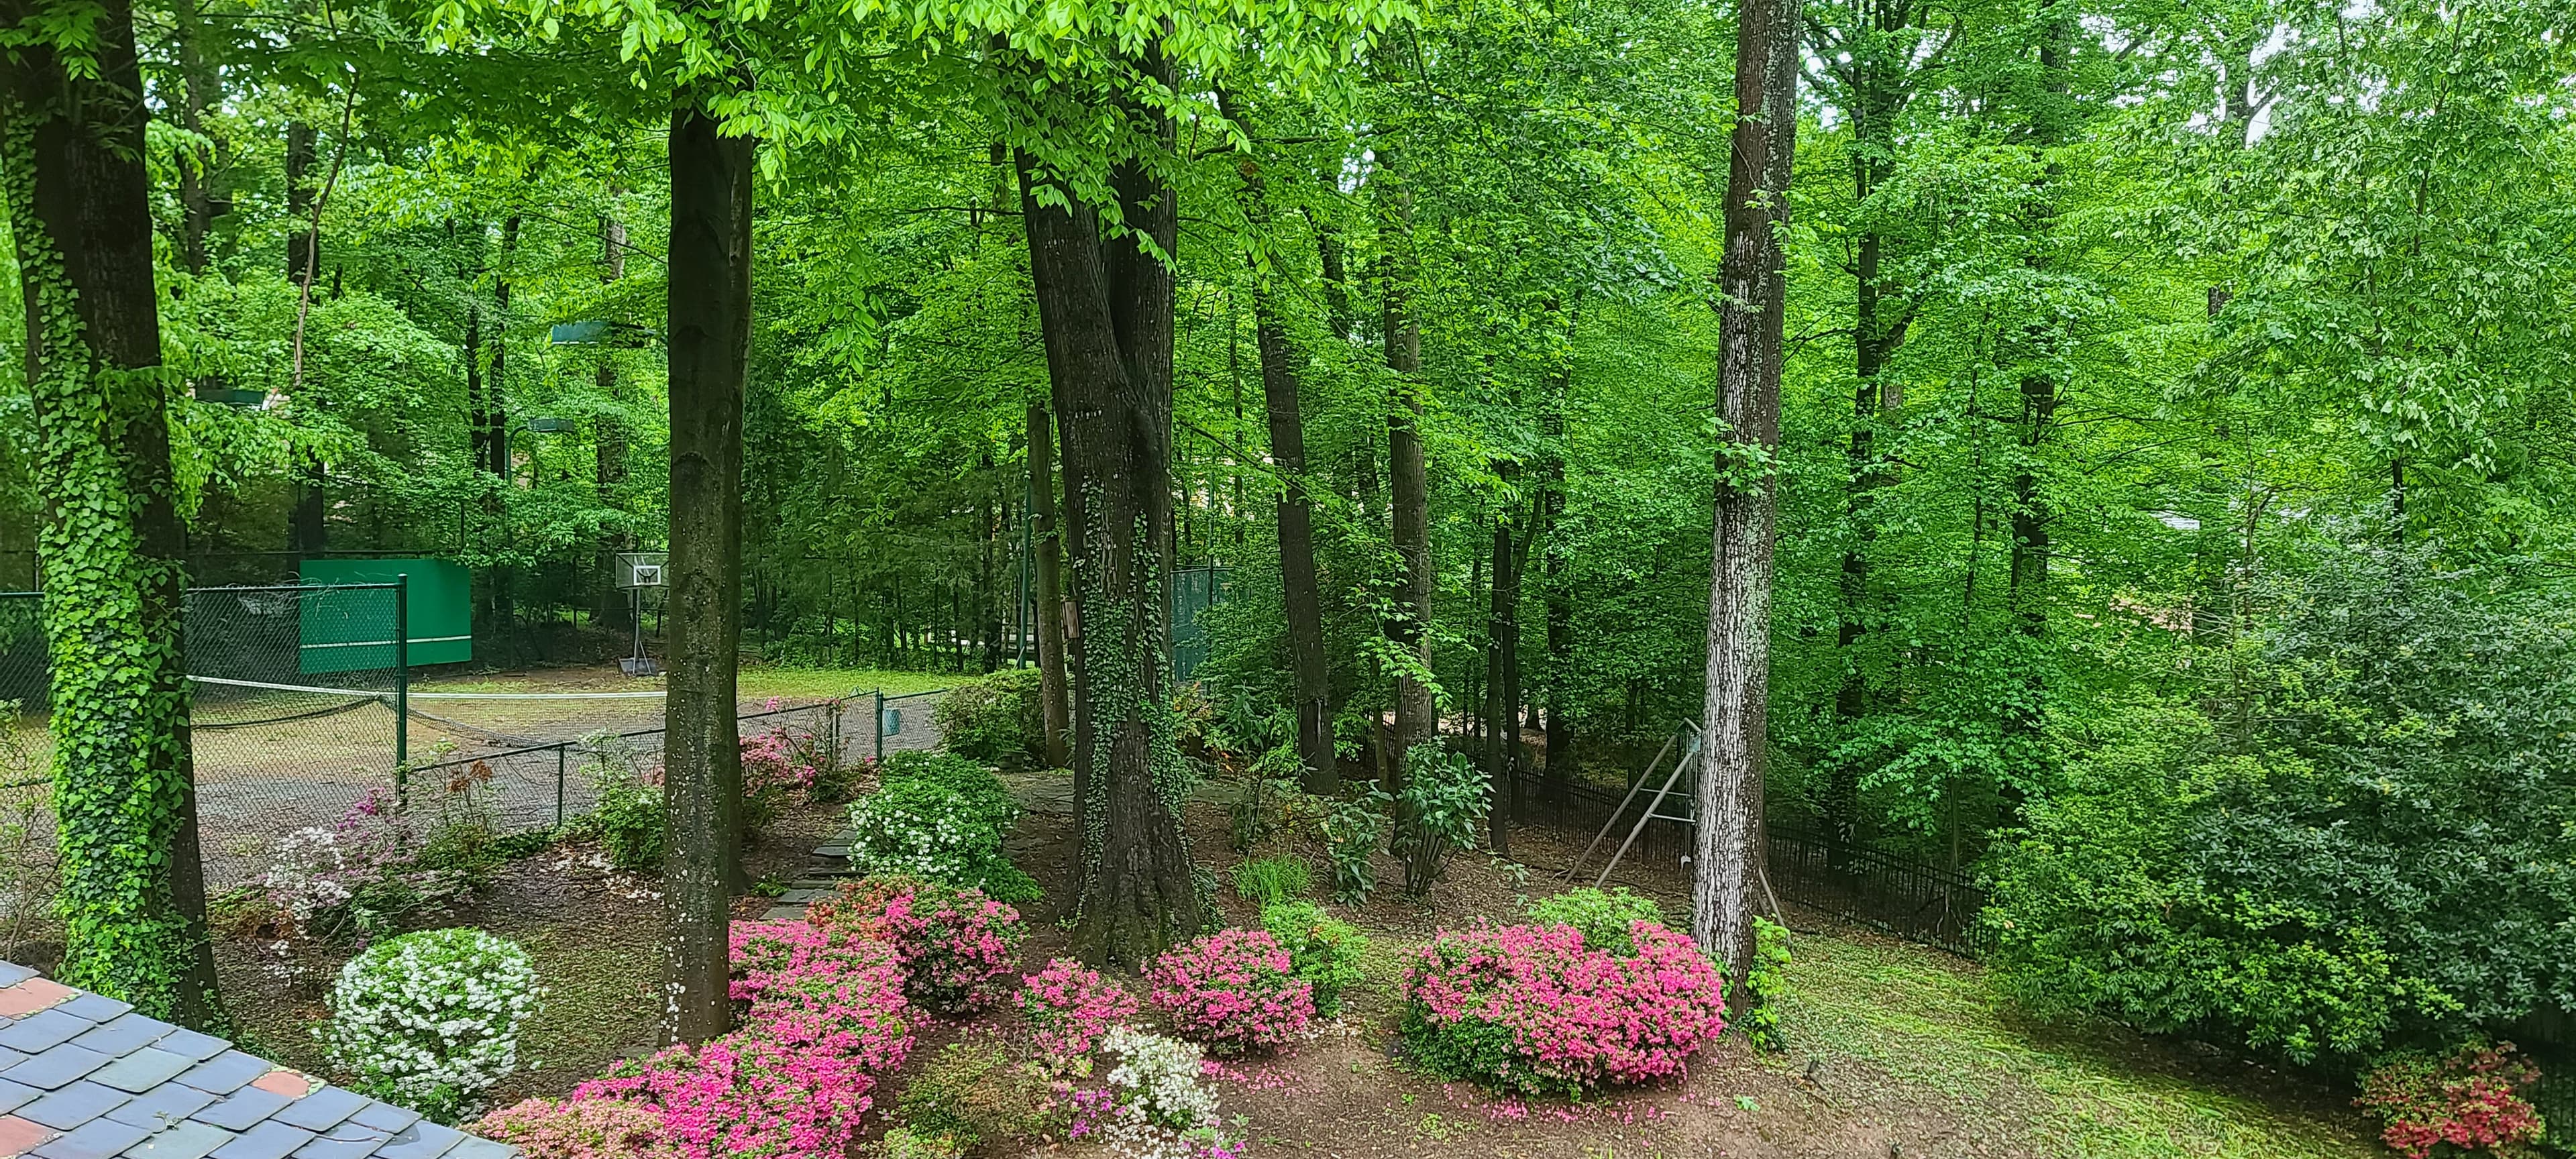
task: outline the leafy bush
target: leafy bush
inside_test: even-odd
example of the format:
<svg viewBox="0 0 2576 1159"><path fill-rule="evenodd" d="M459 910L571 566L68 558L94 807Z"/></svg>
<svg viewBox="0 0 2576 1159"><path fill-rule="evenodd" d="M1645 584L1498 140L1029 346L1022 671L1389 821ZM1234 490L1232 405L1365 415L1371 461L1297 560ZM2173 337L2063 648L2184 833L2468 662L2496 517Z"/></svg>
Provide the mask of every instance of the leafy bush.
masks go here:
<svg viewBox="0 0 2576 1159"><path fill-rule="evenodd" d="M1230 840L1237 852L1247 852L1290 826L1306 799L1296 780L1302 767L1292 745L1265 750L1244 772L1244 793L1229 806Z"/></svg>
<svg viewBox="0 0 2576 1159"><path fill-rule="evenodd" d="M1138 1002L1120 986L1074 960L1059 958L1037 973L1024 977L1017 1005L1031 1023L1040 1052L1058 1064L1086 1056L1111 1025L1138 1012Z"/></svg>
<svg viewBox="0 0 2576 1159"><path fill-rule="evenodd" d="M999 1039L981 1034L951 1043L935 1054L897 1100L896 1110L913 1132L947 1136L968 1149L980 1142L1033 1138L1059 1130L1070 1120L1071 1105L1044 1076L1014 1059Z"/></svg>
<svg viewBox="0 0 2576 1159"><path fill-rule="evenodd" d="M754 831L765 827L787 808L811 799L818 777L811 737L803 737L775 724L758 735L738 737L745 820Z"/></svg>
<svg viewBox="0 0 2576 1159"><path fill-rule="evenodd" d="M1237 865L1233 873L1237 893L1246 899L1264 905L1292 899L1305 893L1311 884L1311 870L1302 859L1291 856L1281 856L1248 860Z"/></svg>
<svg viewBox="0 0 2576 1159"><path fill-rule="evenodd" d="M996 763L1043 757L1045 745L1041 673L1036 668L1003 670L959 684L944 694L933 708L932 717L944 747L971 760Z"/></svg>
<svg viewBox="0 0 2576 1159"><path fill-rule="evenodd" d="M1793 962L1788 928L1767 918L1756 916L1754 920L1754 952L1745 983L1751 999L1743 1028L1747 1037L1759 1050L1775 1053L1786 1050L1786 1039L1782 1028L1781 1005L1788 993L1788 968Z"/></svg>
<svg viewBox="0 0 2576 1159"><path fill-rule="evenodd" d="M835 930L832 939L879 939L890 945L905 974L904 993L925 1009L945 1015L964 1015L983 1009L1006 994L1016 973L1016 951L1026 932L1016 909L971 888L962 890L916 879L875 877L843 883L836 899L809 907L809 922Z"/></svg>
<svg viewBox="0 0 2576 1159"><path fill-rule="evenodd" d="M1018 805L990 769L950 754L897 753L883 763L880 791L853 804L850 862L863 873L904 875L966 888L976 888L1004 901L1026 901L1041 895L1034 881L1009 861L1003 850L1004 837L1019 817Z"/></svg>
<svg viewBox="0 0 2576 1159"><path fill-rule="evenodd" d="M1636 952L1631 926L1638 921L1661 924L1664 916L1659 905L1651 899L1639 896L1625 886L1607 892L1594 887L1582 887L1531 902L1527 912L1534 923L1573 926L1581 935L1585 947L1627 958Z"/></svg>
<svg viewBox="0 0 2576 1159"><path fill-rule="evenodd" d="M1150 1002L1170 1016L1178 1033L1223 1056L1280 1046L1308 1030L1315 1016L1313 985L1295 974L1291 957L1267 931L1227 929L1191 940L1160 954L1149 968Z"/></svg>
<svg viewBox="0 0 2576 1159"><path fill-rule="evenodd" d="M2511 576L2439 573L2429 552L2370 545L2337 549L2300 583L2265 596L2284 613L2247 647L2244 692L2223 729L2192 702L2133 699L2061 726L2065 786L2032 803L2024 830L1997 858L1988 922L1999 979L2034 1007L2098 1010L2144 1028L2201 1035L2306 1062L2352 1067L2391 1044L2461 1042L2576 990L2576 878L2562 868L2576 858L2576 750L2563 737L2576 712L2576 623L2541 595L2513 590Z"/></svg>
<svg viewBox="0 0 2576 1159"><path fill-rule="evenodd" d="M1455 851L1476 848L1490 802L1491 780L1461 753L1453 752L1435 740L1415 745L1405 756L1405 776L1399 800L1396 853L1405 860L1407 892L1418 897L1426 894L1445 875L1449 858Z"/></svg>
<svg viewBox="0 0 2576 1159"><path fill-rule="evenodd" d="M1309 901L1287 901L1266 906L1261 915L1264 928L1289 954L1295 975L1311 983L1317 1016L1330 1019L1339 1015L1342 992L1366 977L1361 962L1368 950L1369 939L1357 926L1331 917Z"/></svg>
<svg viewBox="0 0 2576 1159"><path fill-rule="evenodd" d="M1332 868L1334 901L1353 906L1364 905L1378 884L1372 858L1387 836L1392 798L1371 783L1334 802L1318 822Z"/></svg>
<svg viewBox="0 0 2576 1159"><path fill-rule="evenodd" d="M1075 1139L1100 1137L1117 1155L1171 1157L1178 1159L1239 1159L1241 1142L1224 1134L1216 1093L1202 1082L1202 1054L1195 1045L1120 1025L1109 1031L1104 1050L1118 1060L1107 1076L1107 1088L1075 1093L1076 1111L1068 1135Z"/></svg>
<svg viewBox="0 0 2576 1159"><path fill-rule="evenodd" d="M347 962L329 996L330 1017L315 1032L335 1064L351 1075L350 1089L412 1108L442 1123L453 1123L491 1086L518 1070L518 1030L538 1006L539 992L532 960L520 946L478 930L443 928L387 939Z"/></svg>
<svg viewBox="0 0 2576 1159"><path fill-rule="evenodd" d="M1631 928L1636 952L1628 957L1588 948L1573 926L1513 926L1442 932L1416 958L1405 978L1406 1008L1399 1028L1414 1057L1439 1073L1513 1092L1578 1094L1599 1084L1648 1082L1681 1073L1689 1057L1723 1030L1724 982L1714 965L1683 936L1663 926L1640 921Z"/></svg>
<svg viewBox="0 0 2576 1159"><path fill-rule="evenodd" d="M923 1132L908 1126L898 1126L888 1130L870 1152L878 1159L961 1159L967 1153L968 1144L952 1135Z"/></svg>
<svg viewBox="0 0 2576 1159"><path fill-rule="evenodd" d="M590 757L583 770L593 783L597 803L592 814L608 860L613 868L628 873L653 873L662 869L667 841L667 820L659 769L646 770L623 738L603 733L585 738L583 745Z"/></svg>
<svg viewBox="0 0 2576 1159"><path fill-rule="evenodd" d="M754 928L736 941L746 949L733 989L754 996L738 1030L695 1047L676 1045L645 1059L617 1064L601 1077L579 1084L564 1101L533 1099L483 1118L475 1131L519 1146L536 1159L847 1159L877 1078L899 1067L913 1044L894 948L872 938L818 936L798 923L743 923Z"/></svg>
<svg viewBox="0 0 2576 1159"><path fill-rule="evenodd" d="M2407 1051L2385 1061L2366 1076L2357 1105L2376 1114L2384 1122L2383 1141L2406 1159L2425 1159L2442 1147L2504 1155L2533 1155L2544 1130L2541 1116L2522 1095L2540 1078L2536 1066L2514 1056L2516 1047L2508 1043L2490 1046L2468 1045L2446 1057Z"/></svg>

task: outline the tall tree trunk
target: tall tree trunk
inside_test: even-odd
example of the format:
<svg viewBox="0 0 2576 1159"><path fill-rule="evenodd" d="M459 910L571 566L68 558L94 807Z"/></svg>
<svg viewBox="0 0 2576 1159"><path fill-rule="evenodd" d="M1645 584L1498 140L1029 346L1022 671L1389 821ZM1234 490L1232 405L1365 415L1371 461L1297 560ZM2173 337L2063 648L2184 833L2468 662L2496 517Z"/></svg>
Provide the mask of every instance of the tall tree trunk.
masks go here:
<svg viewBox="0 0 2576 1159"><path fill-rule="evenodd" d="M201 42L205 31L197 0L175 0L173 7L175 42L183 89L177 102L181 127L194 137L206 136L205 111L215 106L218 78L204 60ZM182 265L191 276L203 275L209 262L205 243L213 215L208 183L214 164L214 150L191 142L178 150L180 220L178 247Z"/></svg>
<svg viewBox="0 0 2576 1159"><path fill-rule="evenodd" d="M2050 612L2049 574L2053 515L2040 473L2041 450L2053 430L2060 389L2055 361L2065 336L2063 323L2042 319L2024 327L2026 368L2020 376L2019 453L2011 483L2009 605L2014 627L2031 642L2019 660L2024 690L2005 711L2001 731L2038 759L2047 687L2039 640L2048 633ZM2055 213L2051 189L2059 167L2048 151L2068 140L2074 111L2069 100L2068 58L2073 16L2061 0L2040 0L2041 40L2037 50L2042 77L2040 98L2030 111L2029 138L2042 163L2038 189L2034 191L2028 265L2037 271L2049 264L2048 237ZM2008 825L2018 813L2028 786L2008 775L1999 787Z"/></svg>
<svg viewBox="0 0 2576 1159"><path fill-rule="evenodd" d="M1065 596L1062 568L1062 539L1058 525L1052 429L1053 423L1045 404L1032 401L1027 408L1030 489L1033 505L1034 602L1037 620L1045 758L1050 768L1068 768L1071 719L1067 673L1065 624L1071 610Z"/></svg>
<svg viewBox="0 0 2576 1159"><path fill-rule="evenodd" d="M295 119L287 124L284 164L288 219L294 223L309 222L314 194L310 171L316 158L316 131L310 123ZM318 269L318 239L304 228L291 229L287 238L286 271L290 283L300 285Z"/></svg>
<svg viewBox="0 0 2576 1159"><path fill-rule="evenodd" d="M1312 504L1298 368L1281 316L1276 274L1255 254L1249 260L1254 286L1254 335L1264 397L1272 464L1283 486L1276 507L1276 536L1281 572L1284 616L1296 693L1296 743L1303 771L1303 787L1310 793L1326 796L1339 790L1339 770L1332 729L1334 715L1324 641L1319 580L1312 535ZM1266 181L1258 165L1247 160L1242 169L1244 206L1265 243L1273 220L1266 197ZM1328 294L1341 299L1339 247L1329 234L1319 234L1319 244L1328 255L1326 274ZM1240 119L1241 113L1228 107L1227 115Z"/></svg>
<svg viewBox="0 0 2576 1159"><path fill-rule="evenodd" d="M160 347L145 147L147 111L127 0L101 0L77 65L46 42L19 45L0 77L0 183L13 233L26 314L25 368L36 435L33 480L45 511L38 541L46 580L43 610L52 672L50 725L64 928L61 980L127 1001L149 1015L220 1032L226 1028L205 921L183 648L184 531L176 504ZM0 27L30 28L39 10L28 0L0 0Z"/></svg>
<svg viewBox="0 0 2576 1159"><path fill-rule="evenodd" d="M1552 370L1541 407L1540 426L1545 445L1535 531L1546 540L1541 562L1546 616L1547 679L1544 688L1544 775L1551 808L1562 808L1572 776L1574 735L1569 713L1573 636L1571 586L1566 574L1567 555L1562 528L1567 501L1565 412L1573 371L1571 350L1574 333L1579 324L1581 304L1579 299L1567 314L1568 352ZM1526 555L1531 544L1523 543L1521 550Z"/></svg>
<svg viewBox="0 0 2576 1159"><path fill-rule="evenodd" d="M749 336L752 141L719 135L717 121L693 98L673 113L668 145L671 197L668 296L668 372L670 411L669 569L665 787L671 838L665 893L671 928L669 999L675 1039L699 1043L730 1029L727 971L729 903L739 871L742 830L736 671L741 616L740 503L743 411Z"/></svg>
<svg viewBox="0 0 2576 1159"><path fill-rule="evenodd" d="M1517 718L1519 699L1517 660L1519 646L1518 603L1520 549L1516 548L1513 508L1507 503L1497 510L1492 541L1489 647L1485 712L1488 722L1485 757L1491 785L1490 836L1494 852L1508 857L1511 811L1504 804L1513 799L1520 735ZM1506 494L1516 470L1513 463L1503 462L1496 465Z"/></svg>
<svg viewBox="0 0 2576 1159"><path fill-rule="evenodd" d="M1735 124L1725 211L1718 406L1727 429L1718 457L1702 762L1697 784L1693 900L1693 938L1740 983L1751 963L1755 884L1764 858L1762 815L1776 476L1771 465L1779 442L1779 402L1786 271L1780 244L1794 155L1799 18L1799 0L1747 0L1739 9Z"/></svg>
<svg viewBox="0 0 2576 1159"><path fill-rule="evenodd" d="M1377 177L1386 244L1382 294L1384 359L1392 375L1388 422L1392 544L1400 561L1402 593L1399 615L1388 625L1388 635L1410 669L1397 672L1393 740L1399 776L1403 757L1415 745L1434 738L1438 725L1431 673L1431 619L1435 580L1429 545L1429 489L1425 454L1418 430L1423 411L1420 380L1421 341L1418 325L1411 312L1412 285L1416 272L1411 240L1412 202L1390 147L1380 149Z"/></svg>
<svg viewBox="0 0 2576 1159"><path fill-rule="evenodd" d="M1051 374L1061 395L1066 494L1096 497L1098 510L1086 508L1075 573L1080 626L1075 713L1075 768L1087 774L1075 945L1088 960L1134 965L1199 931L1204 915L1179 817L1186 782L1170 700L1168 578L1172 527L1171 446L1174 292L1171 271L1142 245L1145 238L1171 254L1177 238L1177 195L1135 164L1121 164L1110 175L1124 221L1140 236L1103 240L1096 213L1038 203L1043 177L1022 159L1023 207ZM1168 146L1173 127L1157 113L1131 108L1131 114ZM1168 82L1172 70L1155 49L1139 67Z"/></svg>
<svg viewBox="0 0 2576 1159"><path fill-rule="evenodd" d="M594 421L594 500L603 509L624 512L629 435L623 415L604 409ZM628 594L614 583L615 555L634 550L633 534L621 525L607 530L602 536L600 569L605 579L598 587L593 611L593 626L621 631L633 628ZM624 277L627 243L627 229L613 214L601 217L602 281L610 284ZM611 406L622 406L625 400L608 336L603 336L594 385Z"/></svg>

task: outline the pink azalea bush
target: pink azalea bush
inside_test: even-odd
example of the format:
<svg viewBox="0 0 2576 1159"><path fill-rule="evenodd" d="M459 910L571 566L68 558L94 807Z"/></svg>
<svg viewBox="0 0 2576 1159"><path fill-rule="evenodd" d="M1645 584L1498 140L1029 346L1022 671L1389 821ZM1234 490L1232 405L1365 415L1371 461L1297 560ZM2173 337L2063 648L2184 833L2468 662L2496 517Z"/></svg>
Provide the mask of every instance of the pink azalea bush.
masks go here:
<svg viewBox="0 0 2576 1159"><path fill-rule="evenodd" d="M1120 986L1076 961L1062 958L1051 961L1043 971L1026 976L1017 998L1018 1006L1031 1022L1038 1047L1049 1059L1070 1060L1086 1055L1111 1025L1138 1012L1140 1004Z"/></svg>
<svg viewBox="0 0 2576 1159"><path fill-rule="evenodd" d="M729 993L749 1005L736 1031L696 1047L675 1046L581 1084L565 1100L530 1100L484 1118L476 1131L519 1146L535 1159L845 1159L871 1103L877 1076L898 1068L913 1046L904 991L905 976L893 945L869 938L836 938L802 923L754 923L734 926L736 976Z"/></svg>
<svg viewBox="0 0 2576 1159"><path fill-rule="evenodd" d="M1653 921L1632 922L1635 953L1625 956L1586 947L1581 932L1568 925L1482 926L1466 931L1442 931L1416 958L1406 973L1402 1031L1414 1055L1436 1071L1506 1091L1576 1095L1599 1085L1656 1081L1683 1073L1688 1059L1723 1030L1724 981L1716 966L1684 936Z"/></svg>
<svg viewBox="0 0 2576 1159"><path fill-rule="evenodd" d="M788 805L810 801L819 771L786 729L774 725L760 735L740 737L739 748L742 786L747 808L752 812L754 823L764 823ZM776 710L781 703L775 697L768 702L769 709Z"/></svg>
<svg viewBox="0 0 2576 1159"><path fill-rule="evenodd" d="M908 878L878 877L844 884L836 902L809 907L809 920L836 939L878 939L890 945L905 974L905 992L915 1004L941 1015L962 1016L978 1012L1005 997L1017 975L1017 949L1026 932L1017 910L972 888L960 890Z"/></svg>
<svg viewBox="0 0 2576 1159"><path fill-rule="evenodd" d="M1257 1048L1273 1048L1295 1039L1311 1026L1317 1014L1311 982L1294 976L1292 959L1271 934L1262 930L1226 929L1177 946L1157 957L1148 973L1152 1004L1168 1013L1181 1036L1203 1043L1213 1054L1230 1055Z"/></svg>

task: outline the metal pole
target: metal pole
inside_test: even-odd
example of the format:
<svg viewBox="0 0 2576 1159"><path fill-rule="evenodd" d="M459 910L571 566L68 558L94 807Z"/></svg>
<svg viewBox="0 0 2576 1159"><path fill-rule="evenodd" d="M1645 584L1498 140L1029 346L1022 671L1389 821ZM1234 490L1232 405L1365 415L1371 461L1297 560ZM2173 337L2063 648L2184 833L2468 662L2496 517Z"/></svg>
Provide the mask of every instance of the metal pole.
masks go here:
<svg viewBox="0 0 2576 1159"><path fill-rule="evenodd" d="M1642 789L1646 780L1672 749L1674 738L1670 736L1639 777L1633 781L1627 794L1604 822L1603 826L1574 862L1568 866L1562 875L1564 879L1571 880L1580 867L1600 845Z"/></svg>
<svg viewBox="0 0 2576 1159"><path fill-rule="evenodd" d="M401 573L396 576L394 592L394 659L396 671L395 707L397 712L396 733L396 787L398 804L407 804L408 772L408 699L409 684L408 663L408 573Z"/></svg>
<svg viewBox="0 0 2576 1159"><path fill-rule="evenodd" d="M1595 888L1600 888L1648 823L1656 817L1656 811L1684 770L1690 768L1693 760L1701 751L1703 735L1694 726L1690 742L1653 799L1641 813L1627 837L1605 865L1595 882Z"/></svg>
<svg viewBox="0 0 2576 1159"><path fill-rule="evenodd" d="M565 822L565 790L567 755L567 748L559 743L555 748L557 755L557 762L555 804L555 824L559 830Z"/></svg>
<svg viewBox="0 0 2576 1159"><path fill-rule="evenodd" d="M886 699L882 691L878 690L872 693L874 710L872 717L871 731L874 737L874 760L881 765L884 757L884 707Z"/></svg>

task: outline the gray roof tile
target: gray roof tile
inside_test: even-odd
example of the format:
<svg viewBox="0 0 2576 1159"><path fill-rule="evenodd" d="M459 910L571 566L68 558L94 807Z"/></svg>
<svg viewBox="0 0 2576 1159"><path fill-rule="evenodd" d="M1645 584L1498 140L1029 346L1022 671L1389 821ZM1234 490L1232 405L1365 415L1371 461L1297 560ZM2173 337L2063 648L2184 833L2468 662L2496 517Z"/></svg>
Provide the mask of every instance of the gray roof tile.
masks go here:
<svg viewBox="0 0 2576 1159"><path fill-rule="evenodd" d="M295 1159L364 1159L390 1140L393 1133L367 1127L345 1120L295 1152Z"/></svg>
<svg viewBox="0 0 2576 1159"><path fill-rule="evenodd" d="M93 1022L107 1022L133 1010L130 1004L92 993L86 993L56 1009Z"/></svg>
<svg viewBox="0 0 2576 1159"><path fill-rule="evenodd" d="M131 1098L127 1093L84 1080L71 1083L21 1108L17 1113L22 1117L59 1130L68 1131L121 1106Z"/></svg>
<svg viewBox="0 0 2576 1159"><path fill-rule="evenodd" d="M0 1071L5 1071L27 1057L24 1053L5 1047L0 1047Z"/></svg>
<svg viewBox="0 0 2576 1159"><path fill-rule="evenodd" d="M43 1092L23 1084L0 1079L0 1115L12 1113L18 1108L42 1096Z"/></svg>
<svg viewBox="0 0 2576 1159"><path fill-rule="evenodd" d="M152 1134L146 1129L100 1117L50 1142L37 1147L32 1153L40 1159L109 1159Z"/></svg>
<svg viewBox="0 0 2576 1159"><path fill-rule="evenodd" d="M267 1073L274 1066L265 1060L238 1050L228 1050L177 1077L176 1082L219 1095L234 1091Z"/></svg>
<svg viewBox="0 0 2576 1159"><path fill-rule="evenodd" d="M103 1023L72 1040L79 1045L113 1055L124 1055L144 1046L153 1044L174 1032L177 1027L136 1013L128 1013Z"/></svg>
<svg viewBox="0 0 2576 1159"><path fill-rule="evenodd" d="M275 1120L318 1132L342 1122L370 1100L343 1088L324 1086L291 1103L272 1116Z"/></svg>
<svg viewBox="0 0 2576 1159"><path fill-rule="evenodd" d="M424 1120L401 1131L375 1152L376 1159L438 1159L467 1138L462 1132Z"/></svg>
<svg viewBox="0 0 2576 1159"><path fill-rule="evenodd" d="M282 1159L317 1136L314 1132L271 1121L256 1125L213 1153L214 1159Z"/></svg>
<svg viewBox="0 0 2576 1159"><path fill-rule="evenodd" d="M27 978L36 976L36 970L13 963L0 961L0 986L12 985Z"/></svg>
<svg viewBox="0 0 2576 1159"><path fill-rule="evenodd" d="M0 1029L0 1046L27 1053L38 1053L75 1038L92 1029L96 1024L94 1020L81 1018L69 1012L66 1007L55 1007L18 1019L5 1029Z"/></svg>
<svg viewBox="0 0 2576 1159"><path fill-rule="evenodd" d="M170 1081L193 1066L194 1062L184 1056L149 1047L144 1047L91 1074L91 1080L129 1092L140 1093Z"/></svg>
<svg viewBox="0 0 2576 1159"><path fill-rule="evenodd" d="M371 1101L351 1116L349 1122L388 1133L399 1132L422 1118L418 1113L393 1104Z"/></svg>
<svg viewBox="0 0 2576 1159"><path fill-rule="evenodd" d="M222 1100L193 1113L192 1117L229 1130L242 1131L267 1118L287 1105L289 1101L285 1096L257 1088L245 1088Z"/></svg>
<svg viewBox="0 0 2576 1159"><path fill-rule="evenodd" d="M183 1122L128 1148L124 1154L129 1159L201 1159L233 1140L235 1136L231 1133L207 1124L192 1122Z"/></svg>
<svg viewBox="0 0 2576 1159"><path fill-rule="evenodd" d="M161 1049L186 1056L197 1061L203 1061L217 1056L231 1045L226 1040L191 1030L174 1028L173 1032L155 1044Z"/></svg>
<svg viewBox="0 0 2576 1159"><path fill-rule="evenodd" d="M494 1141L468 1135L460 1144L446 1155L443 1159L514 1159L518 1154L517 1149Z"/></svg>
<svg viewBox="0 0 2576 1159"><path fill-rule="evenodd" d="M110 1063L110 1056L68 1042L33 1055L5 1072L0 1072L0 1078L47 1090L58 1089Z"/></svg>
<svg viewBox="0 0 2576 1159"><path fill-rule="evenodd" d="M108 1114L113 1118L136 1125L158 1129L188 1118L212 1102L215 1096L191 1088L174 1084L166 1084L136 1098Z"/></svg>

